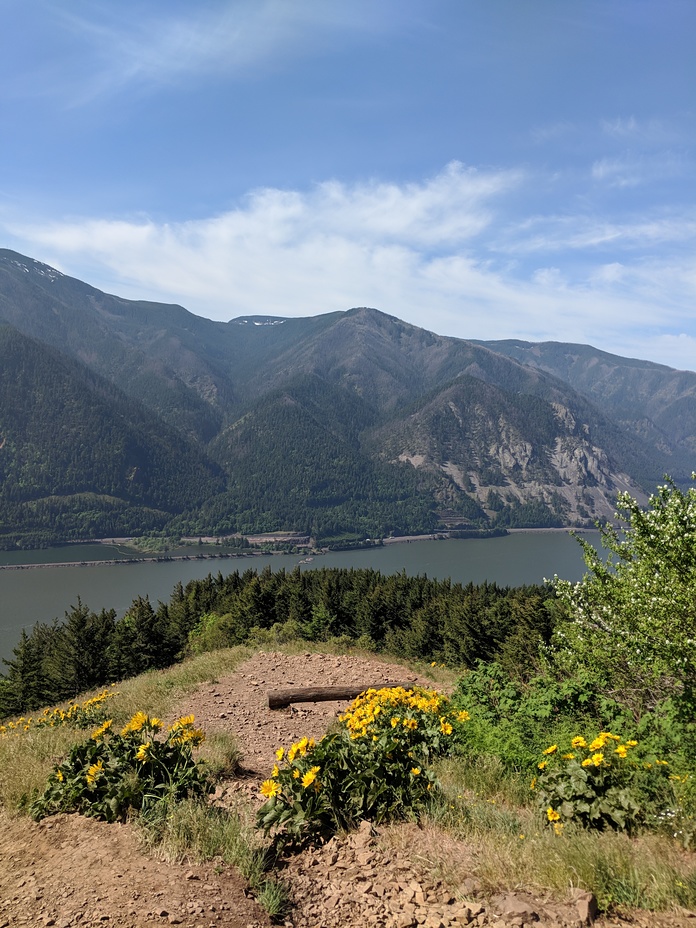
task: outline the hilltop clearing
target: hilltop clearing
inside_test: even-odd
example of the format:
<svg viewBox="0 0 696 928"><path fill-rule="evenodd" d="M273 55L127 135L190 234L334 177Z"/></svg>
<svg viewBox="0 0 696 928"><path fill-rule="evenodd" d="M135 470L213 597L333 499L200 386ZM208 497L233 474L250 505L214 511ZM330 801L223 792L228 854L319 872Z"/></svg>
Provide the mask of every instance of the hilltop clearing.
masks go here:
<svg viewBox="0 0 696 928"><path fill-rule="evenodd" d="M264 928L271 923L259 905L245 895L244 884L231 868L216 860L201 864L189 860L173 863L147 855L140 842L141 835L134 824L110 825L75 815L52 816L37 823L3 814L0 838L0 926L30 925L141 928L153 925L179 924L191 928ZM373 828L366 824L351 836L338 835L322 848L306 850L281 866L280 877L287 882L293 906L284 924L305 928L443 926L472 925L577 925L588 906L587 896L516 885L491 886L481 840L466 840L439 829L436 822L429 821ZM257 652L231 672L219 672L170 705L167 717L190 712L208 733L223 731L235 734L244 755L238 776L219 784L211 800L220 807L259 806L258 787L272 765L276 748L306 736L320 737L346 703L301 704L272 712L267 706L267 690L281 687L407 681L433 686L428 676L368 655L297 652ZM619 918L602 918L595 924L666 928L696 924L688 913L646 913L622 908ZM438 668L432 670L446 690L448 673Z"/></svg>

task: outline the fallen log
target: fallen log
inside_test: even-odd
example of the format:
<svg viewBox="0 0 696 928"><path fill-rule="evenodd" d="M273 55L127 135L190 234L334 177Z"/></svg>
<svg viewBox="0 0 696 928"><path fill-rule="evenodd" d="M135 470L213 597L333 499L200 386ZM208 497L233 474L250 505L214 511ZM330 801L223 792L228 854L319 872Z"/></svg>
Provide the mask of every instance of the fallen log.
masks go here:
<svg viewBox="0 0 696 928"><path fill-rule="evenodd" d="M371 684L352 685L319 686L276 690L268 692L268 705L270 709L284 708L293 703L304 702L340 701L354 698L369 689L379 689L387 687L401 687L410 689L417 685L413 680L405 682L382 682Z"/></svg>

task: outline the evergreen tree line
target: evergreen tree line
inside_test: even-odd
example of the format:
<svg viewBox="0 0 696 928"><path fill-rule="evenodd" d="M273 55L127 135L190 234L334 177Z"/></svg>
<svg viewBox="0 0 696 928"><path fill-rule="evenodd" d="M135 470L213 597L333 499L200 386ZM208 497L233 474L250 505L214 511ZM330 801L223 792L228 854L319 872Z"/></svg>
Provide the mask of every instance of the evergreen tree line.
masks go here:
<svg viewBox="0 0 696 928"><path fill-rule="evenodd" d="M272 637L272 641L293 638L318 641L339 637L371 649L463 667L472 667L480 660L498 660L519 678L532 674L539 643L549 639L555 623L555 600L545 586L501 587L491 583L464 585L401 574L387 576L371 569L281 570L275 573L267 566L262 572L252 569L223 576L221 572L175 587L168 603L153 607L148 598L136 598L122 619L111 609L95 613L79 600L61 622L37 624L30 634L24 631L0 681L0 717L25 713L149 670L164 668L192 653Z"/></svg>

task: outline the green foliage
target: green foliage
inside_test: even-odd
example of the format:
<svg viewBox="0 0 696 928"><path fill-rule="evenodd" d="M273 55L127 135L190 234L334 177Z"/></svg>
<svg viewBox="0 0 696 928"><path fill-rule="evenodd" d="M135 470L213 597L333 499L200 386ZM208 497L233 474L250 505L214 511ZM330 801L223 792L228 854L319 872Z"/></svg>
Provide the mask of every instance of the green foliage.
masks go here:
<svg viewBox="0 0 696 928"><path fill-rule="evenodd" d="M453 710L447 698L436 692L418 689L387 688L380 690L370 690L358 697L340 720L340 726L317 744L305 737L285 751L282 747L277 752L278 762L271 777L263 783L261 790L267 801L258 813L257 822L266 834L274 832L277 847L321 840L341 828L351 828L363 820L379 822L416 816L436 793L437 782L430 766L433 758L450 751L466 714Z"/></svg>
<svg viewBox="0 0 696 928"><path fill-rule="evenodd" d="M601 830L607 828L630 831L664 812L675 800L669 777L669 763L659 758L641 762L634 754L638 741L628 740L623 743L619 737L609 732L602 732L589 743L581 736L573 737L564 754L556 743L544 750L544 759L538 764L539 774L532 783L539 807L544 813L547 821L559 834L565 823L574 822L587 828Z"/></svg>
<svg viewBox="0 0 696 928"><path fill-rule="evenodd" d="M124 820L131 811L146 810L162 799L177 800L189 795L202 795L206 788L206 777L192 756L192 751L204 738L202 731L194 729L192 716L180 719L172 725L164 741L156 738L162 727L160 720L138 711L118 734L111 732L111 719L101 725L86 742L75 746L66 760L55 767L43 794L31 804L31 813L36 820L61 812L78 812L108 821Z"/></svg>
<svg viewBox="0 0 696 928"><path fill-rule="evenodd" d="M570 677L581 671L594 679L597 689L614 695L622 704L630 707L637 719L666 697L673 696L693 719L696 700L696 487L683 492L670 480L651 497L646 511L628 494L619 494L617 508L620 527L606 526L601 529L603 545L610 551L606 563L592 546L580 539L589 573L577 585L555 578L555 591L566 610L567 620L557 625L549 657L556 671Z"/></svg>

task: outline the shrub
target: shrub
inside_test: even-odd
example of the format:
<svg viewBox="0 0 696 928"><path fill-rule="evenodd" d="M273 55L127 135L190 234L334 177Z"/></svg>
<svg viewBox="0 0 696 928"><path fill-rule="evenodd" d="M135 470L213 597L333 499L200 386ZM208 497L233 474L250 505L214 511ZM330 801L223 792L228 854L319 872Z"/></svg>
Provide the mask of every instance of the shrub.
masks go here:
<svg viewBox="0 0 696 928"><path fill-rule="evenodd" d="M269 779L262 784L261 791L267 800L259 811L257 822L266 834L275 831L277 845L300 844L322 839L339 829L352 827L360 820L382 821L415 816L437 788L436 778L429 766L431 759L450 750L459 727L468 717L468 713L454 710L446 697L433 691L397 687L368 691L357 698L339 721L339 727L317 743L305 737L287 749L279 748L276 755L278 760Z"/></svg>
<svg viewBox="0 0 696 928"><path fill-rule="evenodd" d="M580 539L589 573L577 584L554 578L555 589L568 618L556 626L549 655L555 667L570 677L581 670L594 677L597 690L611 695L634 712L635 719L669 696L679 701L687 715L693 718L696 701L696 486L683 493L670 479L650 497L646 511L627 492L618 495L616 518L624 525L601 527L602 543L609 553L606 563L591 544Z"/></svg>
<svg viewBox="0 0 696 928"><path fill-rule="evenodd" d="M112 720L105 721L87 741L74 746L66 760L54 768L43 794L31 804L31 814L37 820L54 813L75 811L111 822L125 819L131 810L144 810L162 798L178 799L188 795L202 795L206 789L206 778L201 767L192 757L192 749L204 740L203 732L194 728L193 716L184 717L173 723L163 741L156 738L162 727L161 721L138 711L118 734L112 732Z"/></svg>
<svg viewBox="0 0 696 928"><path fill-rule="evenodd" d="M535 791L539 807L545 814L546 820L559 834L565 823L573 822L590 829L603 830L607 828L630 831L669 806L674 797L670 782L669 763L659 759L641 761L635 758L634 751L638 743L634 740L621 741L620 737L609 732L602 732L589 743L581 736L574 736L567 751L563 753L557 744L549 745L537 767L540 772L531 785Z"/></svg>

